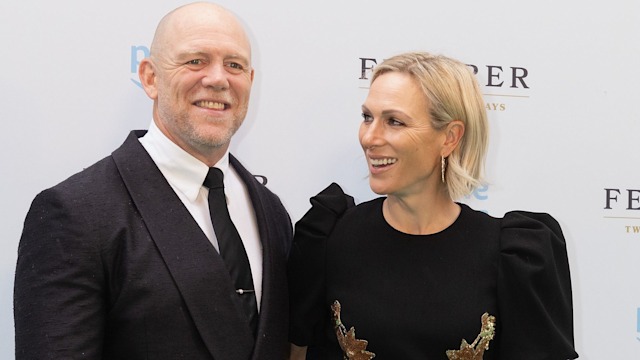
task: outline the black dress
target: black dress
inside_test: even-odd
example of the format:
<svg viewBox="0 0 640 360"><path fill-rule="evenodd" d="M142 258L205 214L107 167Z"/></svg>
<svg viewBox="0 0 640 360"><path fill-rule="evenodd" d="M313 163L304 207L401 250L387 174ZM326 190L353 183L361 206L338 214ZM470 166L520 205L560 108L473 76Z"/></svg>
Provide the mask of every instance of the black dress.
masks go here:
<svg viewBox="0 0 640 360"><path fill-rule="evenodd" d="M375 359L447 360L446 350L459 349L462 338L472 343L480 331L482 314L487 312L496 317L496 335L483 359L520 360L573 359L578 356L574 350L571 287L565 243L558 223L546 213L509 212L502 220L460 204L462 211L453 224L441 232L430 235L409 235L396 230L385 221L382 212L383 197L353 207L353 201L334 183L311 200L313 207L297 224L290 264L291 324L290 341L295 344L310 347L310 358L342 359L342 352L337 342L329 307L336 299L342 304L341 319L346 328L355 327L356 338L368 340L367 350L376 354Z"/></svg>

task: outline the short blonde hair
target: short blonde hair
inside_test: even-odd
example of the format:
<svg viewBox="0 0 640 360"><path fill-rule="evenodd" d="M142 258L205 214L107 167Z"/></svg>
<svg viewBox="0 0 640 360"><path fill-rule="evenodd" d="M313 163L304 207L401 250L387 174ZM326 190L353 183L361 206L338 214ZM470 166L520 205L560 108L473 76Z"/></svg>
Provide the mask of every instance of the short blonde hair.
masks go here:
<svg viewBox="0 0 640 360"><path fill-rule="evenodd" d="M458 120L464 122L465 130L463 137L458 145L447 159L447 164L445 172L446 188L450 197L454 200L471 193L477 187L482 184L485 158L488 140L488 124L485 106L476 78L468 66L456 60L440 55L434 55L423 52L411 52L397 55L385 60L374 68L371 83L381 75L388 72L399 72L408 74L417 80L428 100L431 123L436 130L443 130L452 120Z"/></svg>

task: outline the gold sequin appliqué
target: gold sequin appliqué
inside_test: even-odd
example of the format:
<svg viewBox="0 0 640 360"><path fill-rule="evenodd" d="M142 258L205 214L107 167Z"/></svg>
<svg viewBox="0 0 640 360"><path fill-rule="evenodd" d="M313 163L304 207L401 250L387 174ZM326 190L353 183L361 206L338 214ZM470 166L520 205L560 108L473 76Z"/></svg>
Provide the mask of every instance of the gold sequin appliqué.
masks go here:
<svg viewBox="0 0 640 360"><path fill-rule="evenodd" d="M465 339L462 340L460 350L447 350L446 354L449 360L482 360L484 352L489 349L489 342L494 338L495 330L495 317L491 316L487 313L484 313L481 318L482 324L481 331L472 344L468 344Z"/></svg>
<svg viewBox="0 0 640 360"><path fill-rule="evenodd" d="M334 322L334 329L340 346L344 353L343 360L369 360L375 357L375 354L365 350L368 344L367 340L355 339L355 330L353 326L347 331L340 318L341 306L337 300L331 305L332 314L332 318Z"/></svg>

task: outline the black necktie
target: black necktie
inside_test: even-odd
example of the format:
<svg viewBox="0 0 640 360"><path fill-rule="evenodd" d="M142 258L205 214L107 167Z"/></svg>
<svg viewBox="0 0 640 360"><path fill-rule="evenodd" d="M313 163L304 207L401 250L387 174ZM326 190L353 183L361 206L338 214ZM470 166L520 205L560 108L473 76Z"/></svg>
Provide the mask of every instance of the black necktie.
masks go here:
<svg viewBox="0 0 640 360"><path fill-rule="evenodd" d="M213 226L218 242L220 255L221 255L235 285L237 296L243 311L246 315L255 337L258 320L256 300L251 271L247 255L243 244L239 234L230 217L226 202L223 179L224 175L220 169L212 167L209 170L203 185L209 188L208 203Z"/></svg>

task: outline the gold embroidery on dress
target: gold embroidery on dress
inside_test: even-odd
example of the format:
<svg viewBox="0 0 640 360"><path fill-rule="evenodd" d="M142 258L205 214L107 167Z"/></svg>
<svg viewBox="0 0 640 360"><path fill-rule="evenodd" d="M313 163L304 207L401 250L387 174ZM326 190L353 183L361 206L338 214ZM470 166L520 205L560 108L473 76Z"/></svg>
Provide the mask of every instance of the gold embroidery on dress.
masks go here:
<svg viewBox="0 0 640 360"><path fill-rule="evenodd" d="M482 360L484 352L489 349L489 342L494 338L495 330L495 317L491 316L487 313L484 313L481 318L482 324L481 331L472 344L468 344L465 339L462 340L460 350L447 350L446 354L449 360Z"/></svg>
<svg viewBox="0 0 640 360"><path fill-rule="evenodd" d="M343 359L346 360L369 360L375 357L375 354L365 350L368 344L367 340L355 339L355 330L353 326L347 331L340 318L341 306L339 302L335 300L331 307L332 312L332 316L334 323L334 327L338 342L344 354Z"/></svg>

